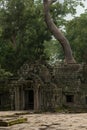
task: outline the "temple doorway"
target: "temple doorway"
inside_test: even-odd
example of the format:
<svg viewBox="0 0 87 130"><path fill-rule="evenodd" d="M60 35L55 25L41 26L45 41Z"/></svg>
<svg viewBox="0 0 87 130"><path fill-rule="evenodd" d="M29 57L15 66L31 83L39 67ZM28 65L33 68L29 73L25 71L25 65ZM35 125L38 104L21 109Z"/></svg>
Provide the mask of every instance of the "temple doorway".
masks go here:
<svg viewBox="0 0 87 130"><path fill-rule="evenodd" d="M25 93L25 109L28 110L34 110L34 90L26 90Z"/></svg>

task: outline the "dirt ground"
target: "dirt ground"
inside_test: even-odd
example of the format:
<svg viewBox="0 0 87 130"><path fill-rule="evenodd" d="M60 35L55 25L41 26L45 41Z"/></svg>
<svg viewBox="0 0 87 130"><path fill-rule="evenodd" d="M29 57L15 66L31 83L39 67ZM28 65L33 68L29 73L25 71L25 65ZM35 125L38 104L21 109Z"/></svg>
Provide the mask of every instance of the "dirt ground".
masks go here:
<svg viewBox="0 0 87 130"><path fill-rule="evenodd" d="M71 114L55 113L47 113L39 114L35 114L29 113L31 114L24 114L21 116L26 117L27 117L28 121L25 123L15 125L8 127L0 127L0 130L87 130L87 113L77 114ZM14 114L15 112L0 112L0 117L7 115L11 115ZM16 113L20 113L21 112L17 112Z"/></svg>

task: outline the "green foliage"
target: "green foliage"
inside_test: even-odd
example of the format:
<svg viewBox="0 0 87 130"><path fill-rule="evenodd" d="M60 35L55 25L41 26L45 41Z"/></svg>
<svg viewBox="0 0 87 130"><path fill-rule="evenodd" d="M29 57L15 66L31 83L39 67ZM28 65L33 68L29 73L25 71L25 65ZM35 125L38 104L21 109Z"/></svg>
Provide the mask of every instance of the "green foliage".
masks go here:
<svg viewBox="0 0 87 130"><path fill-rule="evenodd" d="M50 52L49 50L49 46L45 44L45 47L44 45L44 41L49 42L52 38L51 34L48 30L48 29L44 20L43 7L43 3L39 0L33 1L35 0L0 0L0 64L7 70L13 73L19 69L22 64L26 61L28 60L29 61L44 58L45 56L45 59L51 55L55 54L59 57L59 54L57 55L57 44L52 44L52 47L50 44L51 50ZM60 4L58 1L57 3L52 5L51 10L54 21L58 26L61 26L65 24L65 22L64 18L66 15L66 14L70 13L74 14L75 12L75 8L81 0L76 1L72 0L65 0L63 4ZM56 47L56 51L54 51L55 49ZM54 41L50 42L53 43L53 42ZM47 51L48 49L48 53Z"/></svg>
<svg viewBox="0 0 87 130"><path fill-rule="evenodd" d="M7 77L12 76L12 73L9 72L4 70L4 69L1 68L1 65L0 68L0 79L9 78Z"/></svg>
<svg viewBox="0 0 87 130"><path fill-rule="evenodd" d="M11 72L15 72L26 60L32 60L39 59L45 55L44 52L44 48L43 44L44 40L48 40L52 37L51 36L49 32L43 19L42 6L42 5L40 2L39 5L35 4L34 4L32 0L25 0L21 1L15 0L7 0L6 3L1 6L0 11L0 50L1 52L0 61L3 67L11 71ZM3 2L5 1L0 1Z"/></svg>
<svg viewBox="0 0 87 130"><path fill-rule="evenodd" d="M44 44L45 49L44 50L46 54L49 59L49 62L52 64L56 62L57 61L61 61L59 60L63 59L63 51L62 48L56 39L53 40L53 39L49 41L45 41ZM62 53L60 53L61 51Z"/></svg>
<svg viewBox="0 0 87 130"><path fill-rule="evenodd" d="M78 17L74 18L74 19L67 23L66 30L67 36L71 44L71 45L74 55L76 58L78 62L83 62L87 63L87 21L86 23L87 19L87 13L82 14L80 17Z"/></svg>

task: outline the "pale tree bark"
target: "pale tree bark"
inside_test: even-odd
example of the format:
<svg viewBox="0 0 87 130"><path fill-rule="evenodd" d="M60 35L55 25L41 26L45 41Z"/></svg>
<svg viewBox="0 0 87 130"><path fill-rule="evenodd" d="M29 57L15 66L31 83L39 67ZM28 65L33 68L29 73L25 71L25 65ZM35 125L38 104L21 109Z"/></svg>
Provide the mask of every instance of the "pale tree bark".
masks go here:
<svg viewBox="0 0 87 130"><path fill-rule="evenodd" d="M16 36L11 36L11 41L14 49L15 47L16 49Z"/></svg>
<svg viewBox="0 0 87 130"><path fill-rule="evenodd" d="M76 62L72 54L72 51L69 43L65 36L63 35L59 29L54 23L51 17L50 12L50 5L57 0L43 0L44 7L44 11L45 19L47 25L49 29L56 39L59 41L63 48L65 56L65 62L68 63L76 63Z"/></svg>

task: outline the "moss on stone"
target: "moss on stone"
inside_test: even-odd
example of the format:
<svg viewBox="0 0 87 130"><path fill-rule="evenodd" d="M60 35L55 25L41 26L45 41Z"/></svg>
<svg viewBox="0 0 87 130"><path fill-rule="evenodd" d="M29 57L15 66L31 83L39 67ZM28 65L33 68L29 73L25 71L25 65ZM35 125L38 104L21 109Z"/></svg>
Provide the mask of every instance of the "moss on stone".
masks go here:
<svg viewBox="0 0 87 130"><path fill-rule="evenodd" d="M17 117L19 118L15 118L7 120L2 120L4 119L0 120L0 126L9 126L22 123L27 122L27 118L23 118L22 116L21 118Z"/></svg>

